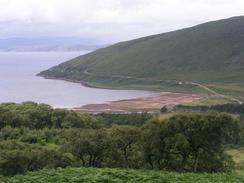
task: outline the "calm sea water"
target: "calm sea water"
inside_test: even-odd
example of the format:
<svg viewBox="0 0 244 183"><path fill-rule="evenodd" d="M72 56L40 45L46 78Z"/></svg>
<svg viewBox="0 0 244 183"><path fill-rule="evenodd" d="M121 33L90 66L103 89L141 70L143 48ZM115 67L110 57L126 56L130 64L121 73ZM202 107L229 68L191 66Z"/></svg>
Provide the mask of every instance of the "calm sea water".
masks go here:
<svg viewBox="0 0 244 183"><path fill-rule="evenodd" d="M33 53L20 52L16 53L10 52L0 53L0 103L7 102L13 102L34 101L40 103L46 103L56 107L64 107L68 108L80 106L85 104L98 103L102 103L115 100L128 99L147 95L151 92L130 90L121 90L99 89L86 87L79 84L63 81L47 79L36 76L36 74L43 70L50 68L50 67L85 53L77 52L41 52Z"/></svg>

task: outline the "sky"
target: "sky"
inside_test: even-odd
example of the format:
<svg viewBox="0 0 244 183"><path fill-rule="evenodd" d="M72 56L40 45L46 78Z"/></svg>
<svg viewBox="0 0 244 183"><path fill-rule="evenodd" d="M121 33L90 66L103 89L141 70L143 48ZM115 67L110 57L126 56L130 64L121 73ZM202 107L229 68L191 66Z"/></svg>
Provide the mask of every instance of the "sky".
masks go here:
<svg viewBox="0 0 244 183"><path fill-rule="evenodd" d="M204 22L236 16L244 15L244 0L0 0L0 38L19 37L77 37L95 40L99 42L110 43L127 40L154 34L162 33L195 25Z"/></svg>

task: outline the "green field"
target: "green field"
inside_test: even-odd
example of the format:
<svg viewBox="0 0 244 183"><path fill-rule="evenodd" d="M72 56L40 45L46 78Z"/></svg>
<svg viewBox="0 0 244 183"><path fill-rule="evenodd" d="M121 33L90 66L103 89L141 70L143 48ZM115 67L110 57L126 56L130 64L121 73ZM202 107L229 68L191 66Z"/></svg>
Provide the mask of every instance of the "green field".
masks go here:
<svg viewBox="0 0 244 183"><path fill-rule="evenodd" d="M47 169L36 172L27 173L26 175L16 176L10 178L2 179L2 183L240 183L244 182L244 176L234 174L226 174L222 173L214 174L205 174L183 173L175 173L159 171L141 170L119 169L113 169L105 168L101 169L95 168L67 168L65 169L49 170Z"/></svg>
<svg viewBox="0 0 244 183"><path fill-rule="evenodd" d="M225 95L232 96L241 100L244 101L244 85L242 84L223 84L217 83L219 84L214 84L206 85L210 88L219 93L221 93Z"/></svg>
<svg viewBox="0 0 244 183"><path fill-rule="evenodd" d="M202 106L206 105L207 106L220 105L234 102L230 100L222 97L214 96L208 96L210 97L199 100L193 102L187 105L194 106L198 106L202 105Z"/></svg>

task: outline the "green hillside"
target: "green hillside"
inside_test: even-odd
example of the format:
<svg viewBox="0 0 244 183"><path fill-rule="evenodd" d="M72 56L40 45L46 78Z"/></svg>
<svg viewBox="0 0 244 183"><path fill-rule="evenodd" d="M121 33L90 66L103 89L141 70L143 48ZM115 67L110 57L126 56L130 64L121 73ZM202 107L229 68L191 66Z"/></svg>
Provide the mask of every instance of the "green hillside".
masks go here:
<svg viewBox="0 0 244 183"><path fill-rule="evenodd" d="M222 183L226 182L231 183L240 183L244 181L244 177L233 174L208 174L180 173L174 173L158 171L138 170L115 169L111 169L105 168L106 169L88 168L65 168L67 169L48 170L48 169L37 172L33 172L26 175L17 176L9 178L2 178L2 182L11 183L22 183L26 182L31 183L83 183L120 183L168 183L172 182L183 183ZM1 183L1 176L0 181Z"/></svg>
<svg viewBox="0 0 244 183"><path fill-rule="evenodd" d="M42 76L82 81L98 86L109 87L126 87L147 89L146 88L190 91L197 91L198 86L189 86L189 84L178 85L178 81L186 81L202 83L216 89L220 92L238 96L242 96L244 89L244 54L244 16L210 22L193 27L176 31L151 36L116 44L76 58L45 71L41 72Z"/></svg>

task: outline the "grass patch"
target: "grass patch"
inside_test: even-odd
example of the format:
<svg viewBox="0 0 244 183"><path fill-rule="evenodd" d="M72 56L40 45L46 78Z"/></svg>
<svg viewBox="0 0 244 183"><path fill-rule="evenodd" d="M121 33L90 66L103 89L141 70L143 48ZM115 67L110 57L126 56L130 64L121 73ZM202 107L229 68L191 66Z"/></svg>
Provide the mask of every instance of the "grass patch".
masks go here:
<svg viewBox="0 0 244 183"><path fill-rule="evenodd" d="M222 94L235 97L241 100L244 100L244 87L243 85L239 85L229 84L230 85L225 84L221 85L222 84L218 84L214 85L208 85L208 87L221 94Z"/></svg>
<svg viewBox="0 0 244 183"><path fill-rule="evenodd" d="M158 171L146 170L117 169L113 169L105 168L101 169L95 168L68 168L64 169L50 169L52 170L47 169L36 172L31 172L25 175L17 176L6 178L2 177L2 182L11 183L74 183L225 183L239 183L244 182L244 177L240 175L219 173L215 174L210 174L202 173L204 174L184 173L178 173Z"/></svg>
<svg viewBox="0 0 244 183"><path fill-rule="evenodd" d="M215 96L210 96L210 97L195 101L187 105L193 106L197 106L201 105L205 106L208 105L206 106L220 105L230 103L234 102L233 101L227 98Z"/></svg>
<svg viewBox="0 0 244 183"><path fill-rule="evenodd" d="M236 170L239 171L244 171L244 147L240 147L238 148L230 148L226 150L226 153L232 156L233 159L236 165Z"/></svg>

